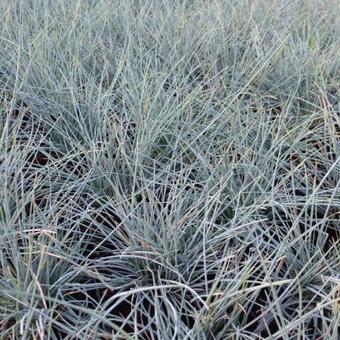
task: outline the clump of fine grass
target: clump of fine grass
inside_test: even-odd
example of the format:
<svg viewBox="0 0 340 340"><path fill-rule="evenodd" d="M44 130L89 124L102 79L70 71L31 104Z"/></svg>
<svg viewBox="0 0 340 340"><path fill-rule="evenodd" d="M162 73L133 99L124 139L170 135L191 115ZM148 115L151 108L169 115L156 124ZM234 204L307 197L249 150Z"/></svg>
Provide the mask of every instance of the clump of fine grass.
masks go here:
<svg viewBox="0 0 340 340"><path fill-rule="evenodd" d="M1 1L0 8L0 335L3 339L276 339L337 339L340 321L339 254L340 195L339 6L338 1L232 1L107 1L42 1Z"/></svg>

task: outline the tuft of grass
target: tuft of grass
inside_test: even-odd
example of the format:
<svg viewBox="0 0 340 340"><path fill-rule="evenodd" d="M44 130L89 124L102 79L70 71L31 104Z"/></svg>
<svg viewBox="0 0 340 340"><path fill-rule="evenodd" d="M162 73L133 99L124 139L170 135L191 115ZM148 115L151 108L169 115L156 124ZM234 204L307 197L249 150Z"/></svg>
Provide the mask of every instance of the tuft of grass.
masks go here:
<svg viewBox="0 0 340 340"><path fill-rule="evenodd" d="M0 338L8 339L339 339L340 320L340 50L339 1L255 0L139 1L135 0L41 1L2 0L0 7Z"/></svg>

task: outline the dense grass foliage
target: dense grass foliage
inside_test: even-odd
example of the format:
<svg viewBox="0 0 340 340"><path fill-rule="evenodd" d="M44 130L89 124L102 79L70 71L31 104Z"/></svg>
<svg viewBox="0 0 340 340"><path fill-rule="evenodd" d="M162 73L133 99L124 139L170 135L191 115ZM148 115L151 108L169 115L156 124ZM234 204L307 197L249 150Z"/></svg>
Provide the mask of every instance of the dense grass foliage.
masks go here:
<svg viewBox="0 0 340 340"><path fill-rule="evenodd" d="M337 0L177 0L73 0L1 0L0 9L0 339L338 339L340 323L340 4Z"/></svg>

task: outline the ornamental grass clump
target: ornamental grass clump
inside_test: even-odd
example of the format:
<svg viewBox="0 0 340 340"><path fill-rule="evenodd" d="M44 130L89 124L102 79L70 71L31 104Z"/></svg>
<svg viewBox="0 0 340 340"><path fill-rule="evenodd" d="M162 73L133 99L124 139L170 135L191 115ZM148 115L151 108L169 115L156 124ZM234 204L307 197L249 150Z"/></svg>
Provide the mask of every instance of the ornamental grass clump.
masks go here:
<svg viewBox="0 0 340 340"><path fill-rule="evenodd" d="M0 7L0 339L338 339L340 322L340 26L340 6L337 0L175 1L100 0L94 1L1 1Z"/></svg>

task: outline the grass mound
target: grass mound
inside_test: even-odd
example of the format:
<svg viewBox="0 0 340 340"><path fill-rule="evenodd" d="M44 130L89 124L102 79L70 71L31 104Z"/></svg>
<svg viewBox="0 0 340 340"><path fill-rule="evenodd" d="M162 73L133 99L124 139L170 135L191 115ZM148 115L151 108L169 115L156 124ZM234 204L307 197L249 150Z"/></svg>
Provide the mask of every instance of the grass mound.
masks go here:
<svg viewBox="0 0 340 340"><path fill-rule="evenodd" d="M2 0L0 7L0 338L6 339L338 339L340 322L340 27L340 6L338 1L256 0L139 1L135 0L38 1Z"/></svg>

